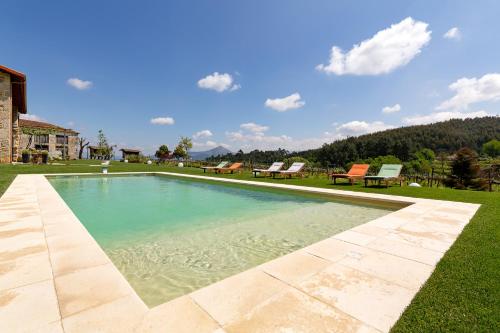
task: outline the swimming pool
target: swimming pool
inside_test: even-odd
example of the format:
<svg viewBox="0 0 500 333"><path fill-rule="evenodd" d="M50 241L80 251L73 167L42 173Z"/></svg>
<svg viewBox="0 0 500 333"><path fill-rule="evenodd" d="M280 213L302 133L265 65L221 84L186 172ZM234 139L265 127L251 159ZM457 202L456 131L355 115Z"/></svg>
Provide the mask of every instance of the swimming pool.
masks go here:
<svg viewBox="0 0 500 333"><path fill-rule="evenodd" d="M157 305L311 244L345 230L392 212L400 207L376 205L343 200L330 196L307 194L297 191L276 190L254 186L233 185L163 176L138 175L134 176L78 176L48 177L49 181L149 307Z"/></svg>

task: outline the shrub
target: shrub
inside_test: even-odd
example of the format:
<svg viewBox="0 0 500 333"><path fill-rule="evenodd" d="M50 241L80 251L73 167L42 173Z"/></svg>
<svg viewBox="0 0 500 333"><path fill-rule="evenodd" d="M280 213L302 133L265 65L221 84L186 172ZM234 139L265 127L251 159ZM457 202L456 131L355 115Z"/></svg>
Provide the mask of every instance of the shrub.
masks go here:
<svg viewBox="0 0 500 333"><path fill-rule="evenodd" d="M369 171L373 173L378 173L383 163L384 164L401 164L401 163L400 159L393 155L386 155L384 156L379 156L373 159L369 162L370 166L370 167Z"/></svg>
<svg viewBox="0 0 500 333"><path fill-rule="evenodd" d="M144 161L144 157L140 155L129 155L127 158L128 162L131 163L142 163Z"/></svg>
<svg viewBox="0 0 500 333"><path fill-rule="evenodd" d="M460 148L455 155L451 164L451 175L449 175L445 181L445 185L455 188L460 189L472 188L477 189L486 189L486 182L478 178L480 170L477 158L477 153L468 148Z"/></svg>
<svg viewBox="0 0 500 333"><path fill-rule="evenodd" d="M305 167L309 169L312 165L310 161L302 157L296 156L294 157L292 157L284 159L284 166L285 168L289 168L293 163L298 162L305 163Z"/></svg>
<svg viewBox="0 0 500 333"><path fill-rule="evenodd" d="M483 144L482 148L482 152L487 155L491 157L495 157L500 156L500 141L495 139Z"/></svg>

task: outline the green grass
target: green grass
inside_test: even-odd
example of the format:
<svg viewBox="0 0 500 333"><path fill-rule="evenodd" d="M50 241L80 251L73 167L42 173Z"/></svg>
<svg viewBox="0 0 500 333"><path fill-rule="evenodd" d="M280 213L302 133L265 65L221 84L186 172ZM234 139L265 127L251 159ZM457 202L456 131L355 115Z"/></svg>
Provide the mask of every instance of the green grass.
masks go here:
<svg viewBox="0 0 500 333"><path fill-rule="evenodd" d="M360 185L351 186L343 184L333 185L324 177L309 177L302 179L286 179L254 178L248 173L220 176L206 173L218 177L229 177L239 179L272 182L328 188L389 194L424 198L477 203L482 205L478 212L437 266L433 274L416 296L392 330L394 332L496 332L500 324L500 192L486 192L464 191L440 188L418 188L393 186L388 188L365 188ZM88 164L100 164L95 161L71 161L64 165L0 165L0 193L1 195L18 173L53 173L100 172L100 168ZM169 171L204 175L200 169L138 164L128 164L113 162L109 172L130 171Z"/></svg>

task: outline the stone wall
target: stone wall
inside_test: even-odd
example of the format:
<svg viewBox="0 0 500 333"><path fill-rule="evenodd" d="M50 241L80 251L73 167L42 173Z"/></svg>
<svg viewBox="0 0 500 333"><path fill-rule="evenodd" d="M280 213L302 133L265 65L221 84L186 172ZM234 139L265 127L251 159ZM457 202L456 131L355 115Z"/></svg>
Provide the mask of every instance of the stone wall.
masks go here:
<svg viewBox="0 0 500 333"><path fill-rule="evenodd" d="M68 153L69 159L77 159L78 157L79 147L78 140L78 136L69 136L68 139Z"/></svg>
<svg viewBox="0 0 500 333"><path fill-rule="evenodd" d="M19 126L19 114L17 110L13 110L12 115L12 161L19 161L21 158L22 153L21 140L21 129Z"/></svg>
<svg viewBox="0 0 500 333"><path fill-rule="evenodd" d="M13 160L11 158L12 150L12 96L10 75L6 73L0 72L0 163L9 163Z"/></svg>
<svg viewBox="0 0 500 333"><path fill-rule="evenodd" d="M57 144L56 135L64 135L61 133L57 133L53 134L49 134L48 139L48 147L47 147L50 158L62 158L61 146ZM72 136L68 136L68 159L78 159L78 152L79 148L78 141L78 135L74 135ZM30 145L31 146L27 147L29 142L30 134L20 134L20 144L21 150L26 148L35 149L34 137Z"/></svg>

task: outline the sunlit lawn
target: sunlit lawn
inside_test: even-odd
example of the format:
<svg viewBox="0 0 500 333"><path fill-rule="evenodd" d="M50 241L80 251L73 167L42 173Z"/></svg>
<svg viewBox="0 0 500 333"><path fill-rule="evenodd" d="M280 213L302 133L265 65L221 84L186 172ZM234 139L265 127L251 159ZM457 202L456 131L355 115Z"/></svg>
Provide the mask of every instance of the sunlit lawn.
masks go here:
<svg viewBox="0 0 500 333"><path fill-rule="evenodd" d="M497 331L500 326L500 192L486 192L464 191L440 188L418 188L393 186L388 188L365 188L360 184L350 186L345 184L333 185L323 176L312 176L304 178L286 179L254 178L250 172L232 175L214 175L195 168L184 168L139 164L128 164L113 161L109 172L134 171L165 171L262 181L340 189L455 201L478 203L482 206L454 244L439 263L431 277L417 295L393 329L394 332L421 332L464 331L487 332ZM90 166L90 164L99 165L99 161L84 161L68 161L66 165L0 165L0 193L4 192L16 175L22 173L63 173L100 172L100 166Z"/></svg>

